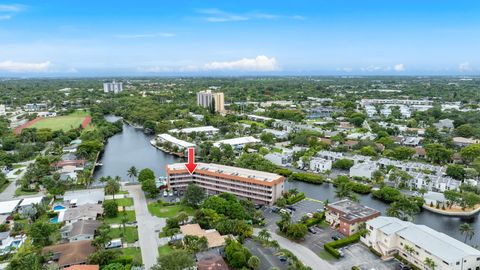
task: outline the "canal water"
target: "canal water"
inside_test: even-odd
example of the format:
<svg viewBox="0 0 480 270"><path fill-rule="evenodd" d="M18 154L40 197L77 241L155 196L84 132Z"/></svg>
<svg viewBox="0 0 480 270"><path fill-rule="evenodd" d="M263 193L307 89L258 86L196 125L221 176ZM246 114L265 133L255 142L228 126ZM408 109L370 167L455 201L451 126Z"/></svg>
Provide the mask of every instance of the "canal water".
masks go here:
<svg viewBox="0 0 480 270"><path fill-rule="evenodd" d="M97 168L94 174L94 178L98 179L103 176L119 176L123 179L128 181L127 171L131 166L135 166L139 172L142 168L148 168L152 169L157 177L166 175L165 166L172 163L181 162L180 158L171 155L157 149L150 145L151 137L145 134L140 130L136 129L124 123L122 132L109 138L105 148L104 152L99 161L103 166ZM447 217L439 215L424 210L414 219L414 223L426 225L436 230L463 241L464 237L459 233L459 225L465 222L470 223L475 230L475 235L468 243L474 245L480 245L480 223L477 217L470 219L464 219L453 217ZM336 201L335 194L335 188L330 184L315 185L302 182L288 182L286 188L296 188L300 191L305 193L307 197L320 200L328 199L330 203ZM369 206L380 211L385 214L388 205L380 201L374 199L369 195L360 195L359 199L362 204ZM115 121L120 118L113 116L106 116L107 121Z"/></svg>
<svg viewBox="0 0 480 270"><path fill-rule="evenodd" d="M109 138L103 153L98 162L103 164L103 166L99 166L95 169L94 178L98 180L101 176L120 176L125 181L131 181L127 174L128 169L132 166L136 167L138 172L146 167L152 169L157 177L166 175L165 165L182 161L178 157L165 153L153 147L150 143L151 137L145 134L142 130L134 128L127 124L123 124L123 131ZM106 116L107 121L113 122L121 118L113 116Z"/></svg>

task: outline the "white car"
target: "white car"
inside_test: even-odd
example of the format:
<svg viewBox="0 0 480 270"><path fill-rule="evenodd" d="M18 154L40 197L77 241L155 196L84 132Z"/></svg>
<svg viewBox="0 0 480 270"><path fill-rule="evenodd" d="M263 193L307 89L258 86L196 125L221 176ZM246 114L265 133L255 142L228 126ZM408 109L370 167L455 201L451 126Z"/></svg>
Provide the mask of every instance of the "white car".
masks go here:
<svg viewBox="0 0 480 270"><path fill-rule="evenodd" d="M163 196L166 197L168 196L168 191L165 190L163 193Z"/></svg>
<svg viewBox="0 0 480 270"><path fill-rule="evenodd" d="M175 196L174 195L173 191L170 191L168 195L171 197Z"/></svg>

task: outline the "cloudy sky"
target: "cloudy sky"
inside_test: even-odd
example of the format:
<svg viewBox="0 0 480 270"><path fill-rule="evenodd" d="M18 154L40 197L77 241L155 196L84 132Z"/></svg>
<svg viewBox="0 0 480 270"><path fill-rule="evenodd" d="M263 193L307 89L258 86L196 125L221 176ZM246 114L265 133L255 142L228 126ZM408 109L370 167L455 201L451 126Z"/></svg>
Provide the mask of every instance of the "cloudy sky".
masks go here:
<svg viewBox="0 0 480 270"><path fill-rule="evenodd" d="M347 0L237 1L157 1L89 1L42 0L44 1L28 1L0 2L0 76L79 76L132 75L244 75L248 74L337 75L445 75L479 75L480 69L480 1L444 0L391 0L387 1Z"/></svg>

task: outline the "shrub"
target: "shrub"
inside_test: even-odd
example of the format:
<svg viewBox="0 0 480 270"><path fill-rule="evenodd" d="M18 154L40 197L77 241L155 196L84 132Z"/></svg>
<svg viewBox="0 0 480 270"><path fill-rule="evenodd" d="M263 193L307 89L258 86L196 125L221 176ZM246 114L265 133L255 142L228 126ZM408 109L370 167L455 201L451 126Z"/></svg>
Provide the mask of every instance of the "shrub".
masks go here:
<svg viewBox="0 0 480 270"><path fill-rule="evenodd" d="M296 172L291 174L290 179L296 181L300 181L317 184L322 184L324 181L324 177L321 175L317 174L298 172Z"/></svg>
<svg viewBox="0 0 480 270"><path fill-rule="evenodd" d="M359 241L361 236L363 236L367 232L366 230L362 230L348 237L324 244L324 249L328 252L333 256L337 258L337 259L340 258L340 254L337 249L351 244Z"/></svg>
<svg viewBox="0 0 480 270"><path fill-rule="evenodd" d="M118 214L118 205L116 201L114 200L106 200L105 202L104 200L103 207L105 216L111 218L116 217Z"/></svg>
<svg viewBox="0 0 480 270"><path fill-rule="evenodd" d="M289 196L291 197L287 198L287 204L291 205L301 201L302 200L306 198L305 194L302 192L298 193L298 194L294 196Z"/></svg>

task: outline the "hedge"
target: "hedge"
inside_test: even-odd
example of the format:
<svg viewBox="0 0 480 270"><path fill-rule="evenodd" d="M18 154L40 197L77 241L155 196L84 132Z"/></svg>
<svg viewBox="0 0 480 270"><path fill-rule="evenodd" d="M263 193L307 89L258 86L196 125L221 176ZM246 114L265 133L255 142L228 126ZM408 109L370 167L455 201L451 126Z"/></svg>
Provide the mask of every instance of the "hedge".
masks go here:
<svg viewBox="0 0 480 270"><path fill-rule="evenodd" d="M337 259L340 258L340 254L337 249L351 244L359 241L361 236L365 235L367 232L366 228L348 237L324 244L324 249Z"/></svg>
<svg viewBox="0 0 480 270"><path fill-rule="evenodd" d="M324 178L322 175L309 173L295 172L289 177L290 179L296 181L300 181L317 184L321 184L324 182Z"/></svg>
<svg viewBox="0 0 480 270"><path fill-rule="evenodd" d="M302 200L306 198L305 194L302 192L298 193L297 195L289 197L288 199L287 197L287 204L290 205L294 204L301 201Z"/></svg>
<svg viewBox="0 0 480 270"><path fill-rule="evenodd" d="M315 213L313 218L309 218L309 219L305 221L305 225L308 227L310 227L317 224L321 223L324 220L325 216L325 212L321 212L319 213Z"/></svg>

